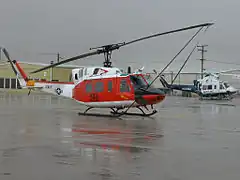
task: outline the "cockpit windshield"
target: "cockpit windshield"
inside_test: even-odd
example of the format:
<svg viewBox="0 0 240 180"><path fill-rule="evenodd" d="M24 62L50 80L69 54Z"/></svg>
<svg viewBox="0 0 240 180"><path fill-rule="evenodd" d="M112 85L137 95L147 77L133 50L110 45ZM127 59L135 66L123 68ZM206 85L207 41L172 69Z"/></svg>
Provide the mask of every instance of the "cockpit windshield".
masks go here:
<svg viewBox="0 0 240 180"><path fill-rule="evenodd" d="M155 88L154 83L152 83L154 79L153 78L150 74L143 74L144 79L145 79L150 86L150 87Z"/></svg>
<svg viewBox="0 0 240 180"><path fill-rule="evenodd" d="M141 75L131 75L130 78L131 82L134 87L134 88L138 88L145 87L148 85L145 81Z"/></svg>
<svg viewBox="0 0 240 180"><path fill-rule="evenodd" d="M224 83L225 88L228 88L229 87L228 83Z"/></svg>
<svg viewBox="0 0 240 180"><path fill-rule="evenodd" d="M152 81L153 80L151 76L147 74L143 74L144 79L146 80L149 85Z"/></svg>

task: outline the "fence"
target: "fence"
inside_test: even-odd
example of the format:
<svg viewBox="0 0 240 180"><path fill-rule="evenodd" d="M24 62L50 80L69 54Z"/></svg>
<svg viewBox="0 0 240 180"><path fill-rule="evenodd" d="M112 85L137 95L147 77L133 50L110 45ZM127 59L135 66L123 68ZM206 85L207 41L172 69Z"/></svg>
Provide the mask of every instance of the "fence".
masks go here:
<svg viewBox="0 0 240 180"><path fill-rule="evenodd" d="M201 77L201 73L194 73L196 72L190 73L185 73L183 72L178 75L174 82L174 84L193 84L193 80L202 78ZM221 81L225 81L227 82L233 86L238 89L240 89L240 78L235 78L237 77L221 74L219 77ZM165 72L167 73L163 73L165 80L169 83L171 83L174 78L176 74L175 72ZM162 86L161 82L158 79L156 82L156 86ZM151 73L152 77L156 77L154 76L156 75L152 74ZM240 77L240 74L239 75Z"/></svg>

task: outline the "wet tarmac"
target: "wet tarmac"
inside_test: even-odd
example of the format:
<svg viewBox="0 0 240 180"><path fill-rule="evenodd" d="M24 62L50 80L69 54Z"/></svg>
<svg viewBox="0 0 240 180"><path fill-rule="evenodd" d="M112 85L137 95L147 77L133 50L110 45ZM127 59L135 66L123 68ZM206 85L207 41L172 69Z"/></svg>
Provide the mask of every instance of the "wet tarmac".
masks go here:
<svg viewBox="0 0 240 180"><path fill-rule="evenodd" d="M240 99L234 99L230 101L200 101L195 98L167 97L165 101L157 107L159 113L151 118L135 117L122 117L122 119L97 117L86 117L78 116L77 112L86 109L71 100L48 95L9 94L11 93L0 93L0 180L64 180L68 179L101 180L119 179L160 180L238 180L240 176L240 118L239 114L240 108Z"/></svg>

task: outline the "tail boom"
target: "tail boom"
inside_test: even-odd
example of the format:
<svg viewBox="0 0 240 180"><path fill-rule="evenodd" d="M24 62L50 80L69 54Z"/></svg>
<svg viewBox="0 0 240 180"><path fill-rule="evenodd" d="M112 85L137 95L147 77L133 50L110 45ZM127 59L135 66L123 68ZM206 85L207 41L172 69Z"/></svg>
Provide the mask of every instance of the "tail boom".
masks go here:
<svg viewBox="0 0 240 180"><path fill-rule="evenodd" d="M15 72L16 72L17 79L18 79L22 88L26 88L31 90L33 89L37 89L43 92L60 96L69 97L67 98L72 98L72 91L74 87L74 83L72 82L60 82L46 81L32 80L28 78L27 74L16 60L12 61L12 67L14 71Z"/></svg>

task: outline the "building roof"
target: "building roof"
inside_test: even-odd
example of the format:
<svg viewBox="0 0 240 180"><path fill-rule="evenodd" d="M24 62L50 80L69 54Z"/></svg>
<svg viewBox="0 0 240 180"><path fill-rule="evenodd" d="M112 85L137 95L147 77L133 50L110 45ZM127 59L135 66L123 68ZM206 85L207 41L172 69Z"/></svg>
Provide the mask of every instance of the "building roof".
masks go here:
<svg viewBox="0 0 240 180"><path fill-rule="evenodd" d="M34 65L41 66L48 66L51 64L39 63L35 62L31 62L19 61L20 64ZM85 66L71 65L59 65L55 67L59 67L62 68L60 67L65 68L80 68ZM5 63L3 60L3 63L0 63L0 66L9 65L9 63L5 61Z"/></svg>

